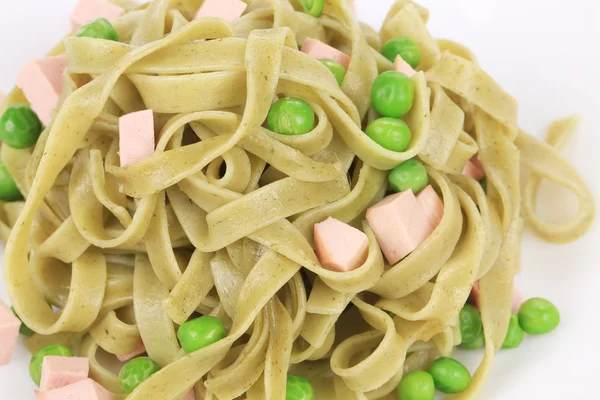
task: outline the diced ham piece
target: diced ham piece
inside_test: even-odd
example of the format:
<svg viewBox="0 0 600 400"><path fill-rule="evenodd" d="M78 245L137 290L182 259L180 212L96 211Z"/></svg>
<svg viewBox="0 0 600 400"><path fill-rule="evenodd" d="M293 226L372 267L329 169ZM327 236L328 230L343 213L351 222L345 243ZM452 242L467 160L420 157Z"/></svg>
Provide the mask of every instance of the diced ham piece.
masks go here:
<svg viewBox="0 0 600 400"><path fill-rule="evenodd" d="M152 155L155 149L154 120L152 110L144 110L125 115L119 118L119 150L121 167L124 167L140 161Z"/></svg>
<svg viewBox="0 0 600 400"><path fill-rule="evenodd" d="M11 360L13 351L16 345L19 333L21 322L13 313L7 305L0 300L0 365L7 365Z"/></svg>
<svg viewBox="0 0 600 400"><path fill-rule="evenodd" d="M63 89L63 74L68 65L68 59L66 55L59 55L30 61L20 72L17 77L17 84L23 91L32 108L36 113L43 124L47 125L51 122L52 113L57 107L60 95Z"/></svg>
<svg viewBox="0 0 600 400"><path fill-rule="evenodd" d="M61 388L45 391L34 391L38 400L116 400L116 398L113 394L97 383L93 380L88 378Z"/></svg>
<svg viewBox="0 0 600 400"><path fill-rule="evenodd" d="M117 355L117 359L121 362L126 362L141 355L145 353L146 351L145 345L143 343L140 339L135 350L131 353L124 355Z"/></svg>
<svg viewBox="0 0 600 400"><path fill-rule="evenodd" d="M513 293L512 306L512 312L516 314L519 310L523 302L523 297L519 290L515 288ZM479 282L475 282L470 295L469 300L475 307L479 309L479 299L480 293Z"/></svg>
<svg viewBox="0 0 600 400"><path fill-rule="evenodd" d="M485 172L482 164L476 155L465 165L461 175L469 176L477 181L481 181L485 176Z"/></svg>
<svg viewBox="0 0 600 400"><path fill-rule="evenodd" d="M412 77L416 72L399 54L396 58L394 63L394 67L395 71L401 72L408 76L408 77Z"/></svg>
<svg viewBox="0 0 600 400"><path fill-rule="evenodd" d="M436 229L442 219L444 210L444 206L442 201L439 196L430 184L417 195L417 200L428 219L429 222L432 228L432 231Z"/></svg>
<svg viewBox="0 0 600 400"><path fill-rule="evenodd" d="M224 19L231 23L235 23L240 18L247 7L247 4L239 0L205 0L195 16L195 20L204 17L216 17Z"/></svg>
<svg viewBox="0 0 600 400"><path fill-rule="evenodd" d="M119 17L125 13L124 9L106 0L79 0L72 12L71 17L71 21L74 29L76 29L92 20L99 18L105 18L111 21Z"/></svg>
<svg viewBox="0 0 600 400"><path fill-rule="evenodd" d="M195 394L193 390L190 390L184 397L182 400L195 400Z"/></svg>
<svg viewBox="0 0 600 400"><path fill-rule="evenodd" d="M317 257L324 268L334 271L343 272L351 271L358 268L363 264L367 257L368 249L368 238L364 233L357 229L336 219L330 217L326 220L320 223L314 225L314 240Z"/></svg>
<svg viewBox="0 0 600 400"><path fill-rule="evenodd" d="M82 357L69 357L47 356L43 358L40 390L45 391L64 387L88 378L89 368L89 359Z"/></svg>
<svg viewBox="0 0 600 400"><path fill-rule="evenodd" d="M306 38L302 46L301 51L312 56L317 59L331 59L338 62L342 65L347 69L350 63L350 56L318 40L310 38Z"/></svg>
<svg viewBox="0 0 600 400"><path fill-rule="evenodd" d="M394 265L413 251L430 235L433 230L428 218L412 191L408 190L387 197L367 210L366 217L389 264Z"/></svg>

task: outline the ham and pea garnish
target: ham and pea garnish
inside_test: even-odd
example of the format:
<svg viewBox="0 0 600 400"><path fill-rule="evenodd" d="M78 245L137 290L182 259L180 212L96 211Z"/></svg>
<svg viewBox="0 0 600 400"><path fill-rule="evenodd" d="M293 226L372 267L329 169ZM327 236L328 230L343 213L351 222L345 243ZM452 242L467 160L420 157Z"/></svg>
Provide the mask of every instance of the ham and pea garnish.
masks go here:
<svg viewBox="0 0 600 400"><path fill-rule="evenodd" d="M97 144L74 149L77 159L64 170L86 172L80 165L93 164L89 190L99 208L127 209L135 220L122 222L123 231L136 233L112 248L122 231L113 227L110 238L92 241L93 232L80 232L72 202L62 211L72 225L53 226L48 232L76 232L78 241L89 246L79 255L100 254L109 280L128 273L127 292L120 297L105 288L110 301L127 303L124 307L102 304L100 316L81 333L87 335L108 312L130 314L128 318L166 321L165 347L175 348L174 354L157 352L157 334L148 328L119 321L131 331L124 346L104 346L119 366L119 374L100 375L90 352L55 339L33 352L29 370L38 400L109 400L161 396L164 390L176 398L260 398L270 391L287 400L312 400L335 393L338 399L395 396L400 400L433 400L437 392L453 395L473 389L478 380L439 343L449 340L465 350L482 349L493 336L485 305L490 301L484 274L464 273L458 302L440 318L415 316L430 307L438 280L446 280L454 246L493 246L473 227L496 223L487 200L498 194L498 162L476 141L482 133L464 123L468 112L476 125L488 123L505 132L506 148L513 148L511 99L475 64L429 38L419 8L411 2L399 2L381 33L381 43L369 46L355 18L354 2L305 0L257 3L238 0L206 0L199 2L175 2L164 10L158 0L144 7L132 7L127 1L79 0L71 16L72 40L102 49L115 62L156 44L174 59L197 60L171 75L153 51L124 67L119 84L120 95L132 89L134 106L122 107L125 96L111 98L103 110L103 131L85 139ZM37 153L60 120L66 89L78 78L92 86L100 74L69 71L86 63L61 52L29 62L17 76L20 102L8 101L0 118L0 142L9 149ZM168 130L188 113L162 109L160 102L150 103L153 86L185 78L190 86L209 75L217 81L226 75L236 94L209 109L195 110L193 118L174 134ZM177 170L183 181L136 197L124 176L135 171L165 175L179 168L178 160L168 158L189 143L225 162L216 169L230 175L230 161L239 162L249 182L234 186L209 174L215 165L204 164L192 173ZM508 320L502 349L515 349L529 336L550 333L560 324L560 312L551 302L537 297L524 301L519 291L502 287ZM20 334L33 341L46 337L26 302L13 299L14 310L0 302L0 365L9 364ZM473 144L456 144L452 162L434 169L423 151L436 104L430 99L433 92L450 116L460 114L458 126L446 127L443 135L467 137ZM290 195L307 198L308 206L300 204L281 219L269 220L226 243L213 240L209 231L233 220L239 223L219 236L234 235L252 215L285 211ZM500 111L454 82L435 68L447 71L467 70L505 97ZM0 201L19 205L32 186L13 165L0 163ZM166 10L167 18L158 25L166 34L145 44L127 18L145 23ZM238 368L254 379L241 389L219 387L219 375ZM236 48L223 56L232 60L231 69L214 68L215 44ZM353 315L372 327L342 341ZM139 312L139 291L157 289L141 300L152 304L152 317ZM295 16L299 24L309 21L320 29L297 31L284 25ZM324 375L316 378L305 368L306 362L328 364ZM312 73L304 81L290 75L292 61L300 76L305 68ZM173 134L166 149L156 145L166 132ZM406 360L419 368L400 377ZM242 212L223 214L239 202L248 208ZM45 217L60 219L49 200ZM253 207L252 195L274 206ZM223 281L239 281L233 290L223 291ZM192 378L181 364L205 373ZM148 209L147 218L140 224L135 213ZM198 91L186 105L211 94ZM238 132L246 133L245 140L228 143ZM251 357L258 369L250 371L244 357ZM332 36L339 22L348 32ZM260 294L271 290L273 296L261 303ZM189 388L201 381L202 395ZM262 104L251 116L242 110ZM403 268L413 271L410 280L400 273ZM285 162L278 162L275 152L286 154ZM173 390L165 378L179 380ZM403 281L389 290L389 281ZM313 89L306 81L318 81ZM268 74L279 73L278 81Z"/></svg>

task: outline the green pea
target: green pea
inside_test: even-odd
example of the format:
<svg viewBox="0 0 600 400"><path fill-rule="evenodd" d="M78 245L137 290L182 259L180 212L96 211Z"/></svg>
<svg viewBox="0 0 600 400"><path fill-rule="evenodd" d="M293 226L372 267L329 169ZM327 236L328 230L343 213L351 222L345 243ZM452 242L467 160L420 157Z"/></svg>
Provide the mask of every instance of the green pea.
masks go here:
<svg viewBox="0 0 600 400"><path fill-rule="evenodd" d="M393 319L396 318L397 315L394 313L390 311L384 310L386 313L387 314Z"/></svg>
<svg viewBox="0 0 600 400"><path fill-rule="evenodd" d="M402 192L410 189L416 194L418 193L428 185L428 179L427 170L421 162L415 159L411 159L404 162L389 172L388 179L391 187L397 192Z"/></svg>
<svg viewBox="0 0 600 400"><path fill-rule="evenodd" d="M226 337L227 333L226 329L222 322L217 318L212 316L204 316L188 321L179 327L177 335L182 347L187 354L210 345Z"/></svg>
<svg viewBox="0 0 600 400"><path fill-rule="evenodd" d="M19 331L22 335L27 336L31 336L36 333L21 321L21 325ZM12 306L11 305L11 309L13 313L16 317L20 319L20 318Z"/></svg>
<svg viewBox="0 0 600 400"><path fill-rule="evenodd" d="M59 344L55 344L44 347L37 351L33 356L30 361L29 369L30 375L34 382L39 386L41 378L41 373L43 360L45 356L52 356L73 357L73 353L68 347Z"/></svg>
<svg viewBox="0 0 600 400"><path fill-rule="evenodd" d="M268 129L274 132L285 135L299 135L308 133L314 129L315 121L315 115L310 105L304 100L296 98L283 98L274 103L269 111L267 121Z"/></svg>
<svg viewBox="0 0 600 400"><path fill-rule="evenodd" d="M0 119L0 140L8 146L17 149L25 149L33 146L37 141L42 130L42 125L36 113L28 106L21 104L15 104L8 107Z"/></svg>
<svg viewBox="0 0 600 400"><path fill-rule="evenodd" d="M148 357L139 357L131 360L122 367L119 373L119 382L124 393L132 393L138 386L152 375L160 370L158 364Z"/></svg>
<svg viewBox="0 0 600 400"><path fill-rule="evenodd" d="M23 198L13 178L7 169L4 163L0 162L0 201L9 202L21 200Z"/></svg>
<svg viewBox="0 0 600 400"><path fill-rule="evenodd" d="M518 316L519 320L519 324L522 330L529 334L535 335L548 333L554 330L560 323L560 315L558 309L548 300L540 298L531 298L523 303L520 308Z"/></svg>
<svg viewBox="0 0 600 400"><path fill-rule="evenodd" d="M406 123L400 119L384 117L373 121L367 128L365 132L370 138L385 149L397 152L402 152L406 150L410 144L412 138L412 134L410 129Z"/></svg>
<svg viewBox="0 0 600 400"><path fill-rule="evenodd" d="M434 400L435 396L435 387L433 378L428 372L422 371L413 371L403 377L397 389L397 395L400 400Z"/></svg>
<svg viewBox="0 0 600 400"><path fill-rule="evenodd" d="M487 195L487 188L488 184L487 177L485 177L479 182L485 194L486 193Z"/></svg>
<svg viewBox="0 0 600 400"><path fill-rule="evenodd" d="M314 390L311 384L308 380L303 377L294 375L288 375L287 379L286 388L286 400L313 400L315 396Z"/></svg>
<svg viewBox="0 0 600 400"><path fill-rule="evenodd" d="M374 82L372 88L372 103L375 110L381 115L386 117L397 118L401 117L410 111L414 101L414 85L411 79L403 73L395 71L386 71L377 77Z"/></svg>
<svg viewBox="0 0 600 400"><path fill-rule="evenodd" d="M461 310L459 314L460 328L462 339L462 343L469 343L474 341L483 333L483 328L480 313L477 308L470 304L466 304Z"/></svg>
<svg viewBox="0 0 600 400"><path fill-rule="evenodd" d="M481 332L481 334L476 338L470 342L467 342L463 341L460 345L461 348L468 350L473 350L478 349L484 347L485 343L485 338L483 332Z"/></svg>
<svg viewBox="0 0 600 400"><path fill-rule="evenodd" d="M320 17L324 9L325 4L325 0L298 0L299 4L303 7L304 12L315 17Z"/></svg>
<svg viewBox="0 0 600 400"><path fill-rule="evenodd" d="M519 324L518 315L512 313L510 320L508 330L505 339L503 343L502 348L507 349L512 349L518 347L522 342L524 337L524 333L522 329Z"/></svg>
<svg viewBox="0 0 600 400"><path fill-rule="evenodd" d="M435 387L443 393L452 394L461 392L467 389L471 382L471 377L469 372L461 363L454 359L446 357L442 357L434 361L429 368L429 372L432 376L435 383Z"/></svg>
<svg viewBox="0 0 600 400"><path fill-rule="evenodd" d="M331 71L339 85L341 85L345 77L346 71L345 67L337 61L329 59L320 59L321 62Z"/></svg>
<svg viewBox="0 0 600 400"><path fill-rule="evenodd" d="M105 18L98 18L91 21L84 25L77 31L76 36L79 37L85 37L102 39L114 41L118 41L118 35L112 24Z"/></svg>
<svg viewBox="0 0 600 400"><path fill-rule="evenodd" d="M386 42L381 49L381 54L391 61L394 62L397 56L401 56L404 61L409 64L412 68L416 68L419 64L421 59L421 52L419 47L414 41L407 37L397 37Z"/></svg>

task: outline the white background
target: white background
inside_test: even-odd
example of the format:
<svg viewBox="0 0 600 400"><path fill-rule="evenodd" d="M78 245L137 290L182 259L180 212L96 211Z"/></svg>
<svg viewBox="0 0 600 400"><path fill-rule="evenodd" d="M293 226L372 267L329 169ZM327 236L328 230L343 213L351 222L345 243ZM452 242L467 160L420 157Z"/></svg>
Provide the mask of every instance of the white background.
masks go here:
<svg viewBox="0 0 600 400"><path fill-rule="evenodd" d="M599 130L597 125L600 112L600 90L598 44L600 37L600 2L588 0L420 0L431 11L430 28L434 35L463 42L475 51L483 67L520 101L520 123L525 130L541 135L550 120L577 113L583 117L580 133L567 153L591 186L596 198L600 198ZM599 323L600 295L600 259L597 254L600 234L597 223L588 236L573 245L551 246L526 233L523 243L522 275L519 279L520 288L527 297L539 296L549 298L557 304L562 313L562 324L555 333L542 337L527 337L519 349L499 353L490 383L481 398L486 400L555 399L599 399L600 393L597 389L598 373L597 360L600 355ZM7 92L13 84L18 70L31 58L40 57L69 31L68 16L76 0L0 0L2 20L0 31L2 58L0 65L0 88ZM0 399L34 400L33 385L28 375L29 356L21 345L11 365L0 367ZM378 28L393 0L357 0L360 18ZM470 353L466 359L469 367L476 367L478 353ZM558 196L551 201L558 210L563 209L562 197ZM0 297L7 300L5 288L0 284Z"/></svg>

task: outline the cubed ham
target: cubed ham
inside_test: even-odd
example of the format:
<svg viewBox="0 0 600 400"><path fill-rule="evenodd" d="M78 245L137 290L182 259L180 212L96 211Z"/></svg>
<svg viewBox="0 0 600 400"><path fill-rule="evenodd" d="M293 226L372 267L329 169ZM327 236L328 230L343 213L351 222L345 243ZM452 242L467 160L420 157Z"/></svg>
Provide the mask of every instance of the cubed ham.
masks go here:
<svg viewBox="0 0 600 400"><path fill-rule="evenodd" d="M477 181L481 181L485 176L485 172L482 164L476 155L465 165L461 175L469 176Z"/></svg>
<svg viewBox="0 0 600 400"><path fill-rule="evenodd" d="M523 302L523 297L519 290L515 288L513 293L512 306L512 312L516 314L519 310ZM479 282L475 282L472 289L469 299L470 303L472 303L475 307L479 309L479 299L480 293Z"/></svg>
<svg viewBox="0 0 600 400"><path fill-rule="evenodd" d="M394 63L394 67L395 71L401 72L408 76L408 77L412 77L416 72L399 54L396 58Z"/></svg>
<svg viewBox="0 0 600 400"><path fill-rule="evenodd" d="M318 40L310 38L306 38L302 46L301 51L312 56L317 59L331 59L340 63L347 69L350 63L350 56Z"/></svg>
<svg viewBox="0 0 600 400"><path fill-rule="evenodd" d="M19 333L21 322L13 313L7 305L0 300L0 365L5 365L10 363L14 349L16 345Z"/></svg>
<svg viewBox="0 0 600 400"><path fill-rule="evenodd" d="M416 249L431 233L433 229L421 205L412 191L408 190L387 197L367 210L366 217L389 264L395 264Z"/></svg>
<svg viewBox="0 0 600 400"><path fill-rule="evenodd" d="M126 362L143 354L146 352L146 348L141 339L140 339L137 345L137 346L133 352L125 355L117 355L117 359L121 362Z"/></svg>
<svg viewBox="0 0 600 400"><path fill-rule="evenodd" d="M92 20L99 18L105 18L111 21L119 17L125 13L124 9L106 0L79 0L72 12L71 17L71 22L74 29L76 29Z"/></svg>
<svg viewBox="0 0 600 400"><path fill-rule="evenodd" d="M195 400L195 394L193 390L190 390L184 397L182 400Z"/></svg>
<svg viewBox="0 0 600 400"><path fill-rule="evenodd" d="M439 196L436 192L430 184L417 195L417 200L425 214L433 230L435 230L439 224L442 219L444 210L444 206L442 201Z"/></svg>
<svg viewBox="0 0 600 400"><path fill-rule="evenodd" d="M66 55L59 55L30 61L20 72L17 77L17 84L23 91L32 108L36 113L43 124L48 125L51 120L53 112L56 108L63 89L63 74L68 65L68 59Z"/></svg>
<svg viewBox="0 0 600 400"><path fill-rule="evenodd" d="M43 358L40 386L40 390L45 391L64 387L88 378L89 368L89 362L87 358L81 357L69 357L47 356Z"/></svg>
<svg viewBox="0 0 600 400"><path fill-rule="evenodd" d="M316 253L321 265L325 268L333 271L344 272L350 271L356 269L362 265L367 258L368 248L368 238L364 233L357 229L336 219L330 217L326 220L320 223L314 225L314 240Z"/></svg>
<svg viewBox="0 0 600 400"><path fill-rule="evenodd" d="M34 391L38 400L116 400L116 397L106 389L91 379L88 378L61 388L45 391Z"/></svg>
<svg viewBox="0 0 600 400"><path fill-rule="evenodd" d="M144 110L125 115L119 118L119 146L120 162L122 167L138 162L152 155L155 149L154 120L152 110Z"/></svg>
<svg viewBox="0 0 600 400"><path fill-rule="evenodd" d="M247 7L247 4L239 0L205 0L204 2L196 14L195 18L198 19L202 17L219 17L231 23L235 23L242 15Z"/></svg>

